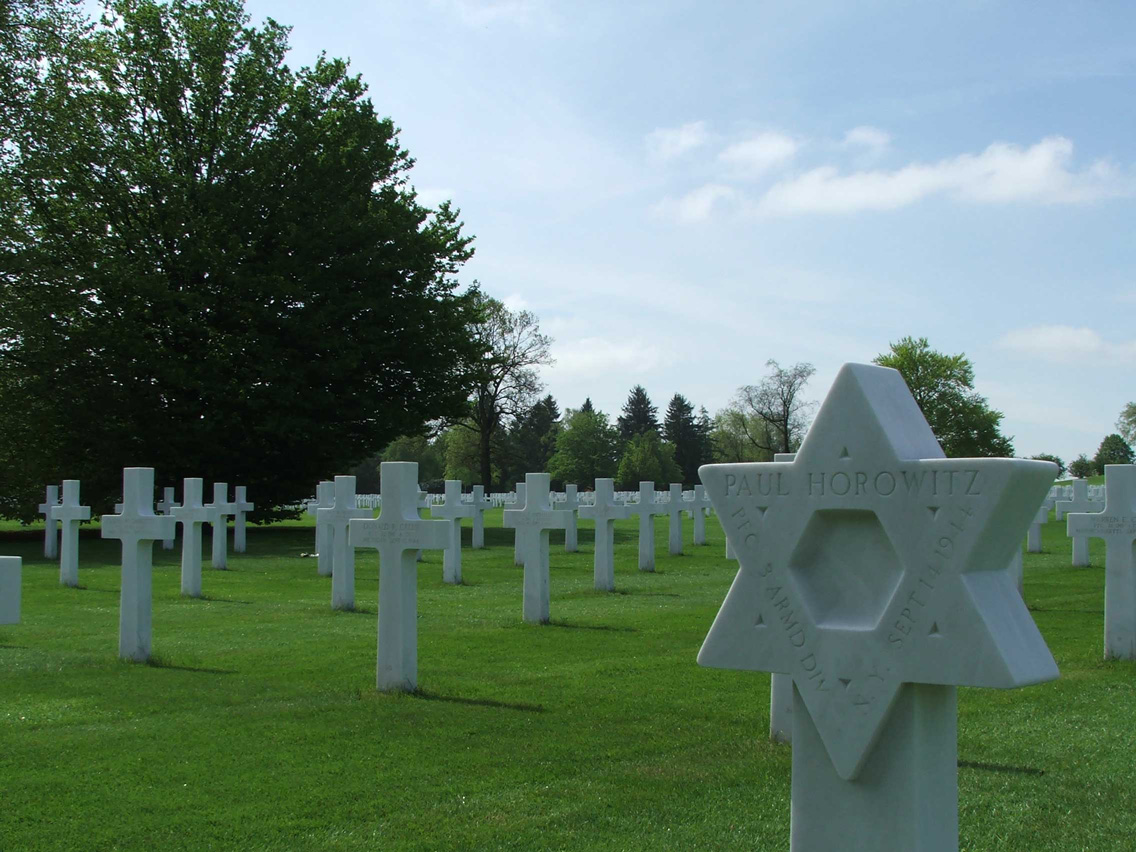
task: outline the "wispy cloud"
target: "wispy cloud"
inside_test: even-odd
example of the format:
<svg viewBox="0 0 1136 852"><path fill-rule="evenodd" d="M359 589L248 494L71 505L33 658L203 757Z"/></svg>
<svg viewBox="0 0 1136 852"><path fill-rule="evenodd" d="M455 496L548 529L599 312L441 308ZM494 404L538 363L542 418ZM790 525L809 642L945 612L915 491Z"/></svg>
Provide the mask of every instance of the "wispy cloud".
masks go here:
<svg viewBox="0 0 1136 852"><path fill-rule="evenodd" d="M790 136L776 132L761 132L749 138L733 144L724 149L718 156L719 161L743 173L749 177L756 177L775 167L788 163L795 156L800 144Z"/></svg>
<svg viewBox="0 0 1136 852"><path fill-rule="evenodd" d="M674 360L662 347L639 338L613 340L597 337L585 337L554 345L553 351L556 361L555 372L560 376L585 376L613 372L629 375L644 374L669 364Z"/></svg>
<svg viewBox="0 0 1136 852"><path fill-rule="evenodd" d="M676 158L687 152L703 146L710 139L704 121L694 121L672 128L659 128L646 135L645 142L649 155L656 160L665 162Z"/></svg>
<svg viewBox="0 0 1136 852"><path fill-rule="evenodd" d="M850 213L868 210L893 210L939 194L976 203L1001 203L1024 201L1053 204L1086 202L1111 197L1132 195L1136 187L1131 175L1122 173L1106 161L1098 161L1080 172L1070 169L1074 144L1066 138L1053 135L1027 148L1007 143L994 143L979 154L965 154L928 164L914 163L896 170L871 170L841 174L835 166L825 165L773 185L757 202L757 211L770 216L815 213Z"/></svg>
<svg viewBox="0 0 1136 852"><path fill-rule="evenodd" d="M1039 325L1009 332L997 342L1000 347L1026 355L1057 363L1088 363L1105 364L1111 360L1127 368L1136 355L1136 339L1117 342L1107 341L1091 328L1064 325Z"/></svg>
<svg viewBox="0 0 1136 852"><path fill-rule="evenodd" d="M653 206L650 211L659 218L672 219L686 223L693 223L707 220L715 208L723 202L736 198L739 194L736 190L726 185L715 183L708 183L693 190L678 198L667 197Z"/></svg>
<svg viewBox="0 0 1136 852"><path fill-rule="evenodd" d="M890 134L883 130L872 126L864 125L850 129L846 132L842 143L847 148L865 149L870 152L875 153L881 152L889 146L892 138Z"/></svg>

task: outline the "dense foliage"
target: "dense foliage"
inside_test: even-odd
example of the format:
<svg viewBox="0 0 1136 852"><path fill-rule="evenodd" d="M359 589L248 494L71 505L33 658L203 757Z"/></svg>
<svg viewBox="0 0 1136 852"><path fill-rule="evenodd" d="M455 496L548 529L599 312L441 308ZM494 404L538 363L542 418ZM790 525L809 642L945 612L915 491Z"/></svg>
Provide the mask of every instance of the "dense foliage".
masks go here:
<svg viewBox="0 0 1136 852"><path fill-rule="evenodd" d="M362 81L340 60L321 57L311 69L286 67L287 29L271 21L250 28L240 0L121 0L112 4L107 24L88 28L62 1L7 6L41 11L52 36L6 44L0 196L0 484L4 513L28 515L45 482L79 477L85 499L103 507L119 495L122 466L154 466L163 485L188 475L244 483L260 509L309 496L315 481L344 471L398 435L415 433L426 421L463 412L480 349L471 329L479 317L476 293L459 294L454 274L473 251L452 207L423 208L406 182L412 162L391 120L377 117Z"/></svg>

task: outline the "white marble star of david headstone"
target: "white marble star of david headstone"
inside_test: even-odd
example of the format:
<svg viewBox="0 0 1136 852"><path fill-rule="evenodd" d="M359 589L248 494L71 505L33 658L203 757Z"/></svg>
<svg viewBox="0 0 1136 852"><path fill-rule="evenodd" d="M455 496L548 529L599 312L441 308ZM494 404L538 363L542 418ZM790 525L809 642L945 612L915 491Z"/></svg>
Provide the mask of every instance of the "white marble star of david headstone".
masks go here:
<svg viewBox="0 0 1136 852"><path fill-rule="evenodd" d="M935 783L956 778L954 686L1015 687L1055 679L1058 669L1005 568L1053 479L1052 463L1011 459L946 459L898 371L849 363L842 368L793 462L707 465L699 472L742 566L699 653L700 665L785 673L793 678L796 704L793 715L793 849L814 849L837 840L820 823L837 825L844 815L857 823L857 831L872 832L871 811L897 814L887 829L898 839L853 847L878 849L949 848L952 819L957 849L957 805L931 805L941 811L934 820L920 817L919 778L929 767L902 755L933 753ZM853 783L871 760L871 771L895 776L882 800L872 803L870 790ZM830 797L833 819L805 825L802 798L819 808ZM947 840L924 847L914 840L931 831L945 832Z"/></svg>

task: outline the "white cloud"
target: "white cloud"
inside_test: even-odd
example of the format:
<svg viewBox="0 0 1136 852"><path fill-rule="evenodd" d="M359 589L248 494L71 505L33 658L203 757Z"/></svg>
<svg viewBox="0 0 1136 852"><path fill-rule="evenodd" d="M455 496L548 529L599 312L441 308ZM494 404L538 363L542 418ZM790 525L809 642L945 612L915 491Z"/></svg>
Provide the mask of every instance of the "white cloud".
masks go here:
<svg viewBox="0 0 1136 852"><path fill-rule="evenodd" d="M570 343L556 343L553 347L553 354L556 360L555 367L551 369L558 377L575 376L591 376L614 373L625 375L640 375L670 364L674 359L658 345L636 338L629 338L615 341L597 337L573 338Z"/></svg>
<svg viewBox="0 0 1136 852"><path fill-rule="evenodd" d="M794 157L799 147L798 142L785 134L774 132L763 132L729 146L717 156L720 161L752 177L762 174L777 166L785 164Z"/></svg>
<svg viewBox="0 0 1136 852"><path fill-rule="evenodd" d="M842 144L847 147L863 148L873 152L879 152L888 147L891 141L891 135L884 130L870 126L864 125L853 128L846 132Z"/></svg>
<svg viewBox="0 0 1136 852"><path fill-rule="evenodd" d="M667 197L652 207L652 213L661 218L673 219L685 223L692 223L707 220L718 203L738 197L737 191L731 187L715 183L708 183L677 199Z"/></svg>
<svg viewBox="0 0 1136 852"><path fill-rule="evenodd" d="M687 123L675 128L659 128L646 135L645 141L649 155L654 159L664 162L676 158L689 151L702 146L707 142L709 137L704 120Z"/></svg>
<svg viewBox="0 0 1136 852"><path fill-rule="evenodd" d="M843 175L833 166L823 166L773 185L758 202L757 211L769 215L788 215L808 213L847 213L869 210L893 210L938 194L980 203L1003 203L1021 201L1044 203L1075 203L1135 194L1136 186L1130 174L1123 174L1105 161L1098 161L1080 172L1069 169L1073 151L1072 141L1055 135L1027 148L1005 143L994 143L979 154L965 154L928 164L914 163L896 170L866 170Z"/></svg>
<svg viewBox="0 0 1136 852"><path fill-rule="evenodd" d="M1012 331L1004 335L998 342L999 346L1025 355L1053 362L1077 364L1107 364L1111 361L1127 368L1132 359L1136 357L1136 339L1119 342L1107 341L1091 328L1062 325L1042 325Z"/></svg>

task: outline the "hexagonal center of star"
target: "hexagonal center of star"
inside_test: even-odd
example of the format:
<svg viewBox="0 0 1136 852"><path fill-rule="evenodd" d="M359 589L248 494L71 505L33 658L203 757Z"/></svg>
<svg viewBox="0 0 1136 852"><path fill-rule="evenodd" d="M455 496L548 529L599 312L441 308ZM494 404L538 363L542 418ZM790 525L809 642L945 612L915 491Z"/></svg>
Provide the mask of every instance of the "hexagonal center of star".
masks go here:
<svg viewBox="0 0 1136 852"><path fill-rule="evenodd" d="M820 627L869 630L877 625L898 585L903 572L899 557L874 511L839 509L814 511L789 561L789 572L815 624Z"/></svg>

